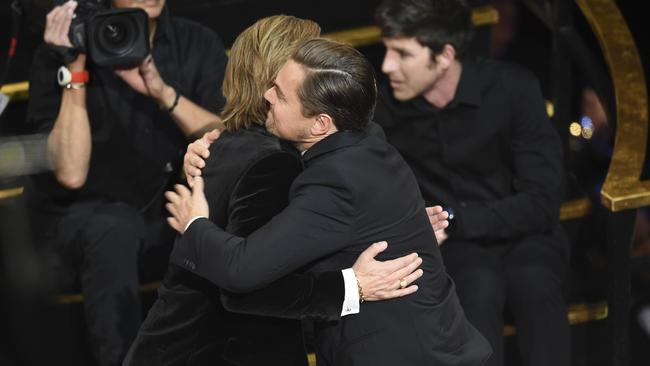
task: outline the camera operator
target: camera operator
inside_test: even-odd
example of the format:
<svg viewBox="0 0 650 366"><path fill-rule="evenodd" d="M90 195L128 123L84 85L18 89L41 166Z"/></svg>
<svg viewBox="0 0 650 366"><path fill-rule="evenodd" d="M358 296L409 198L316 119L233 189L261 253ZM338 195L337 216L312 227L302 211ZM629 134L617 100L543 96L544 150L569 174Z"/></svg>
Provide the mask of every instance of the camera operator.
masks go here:
<svg viewBox="0 0 650 366"><path fill-rule="evenodd" d="M162 192L180 178L180 167L188 138L220 122L217 115L224 103L221 87L227 57L221 41L212 31L195 23L170 17L165 6L165 0L111 0L114 8L141 8L147 13L151 54L136 67L117 69L97 66L86 54L73 52L69 32L75 11L85 4L71 1L54 8L47 16L43 45L36 52L30 76L30 93L28 120L35 132L48 133L47 146L52 172L34 176L26 190L31 208L34 233L44 249L49 251L61 286L80 285L84 296L84 309L94 355L102 365L115 365L120 363L140 325L141 307L138 292L140 280L160 279L165 270L174 235L166 223Z"/></svg>

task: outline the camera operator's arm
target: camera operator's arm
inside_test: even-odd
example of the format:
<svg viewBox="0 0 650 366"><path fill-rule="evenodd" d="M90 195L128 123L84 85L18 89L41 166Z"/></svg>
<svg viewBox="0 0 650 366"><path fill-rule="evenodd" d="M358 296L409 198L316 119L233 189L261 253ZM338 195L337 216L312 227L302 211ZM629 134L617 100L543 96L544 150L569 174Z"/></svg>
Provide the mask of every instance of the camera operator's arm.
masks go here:
<svg viewBox="0 0 650 366"><path fill-rule="evenodd" d="M153 58L149 56L142 63L139 67L126 70L115 70L116 74L120 77L135 90L156 100L161 106L170 112L172 117L184 134L189 137L213 128L222 126L220 118L215 114L203 108L181 94L178 94L178 100L176 99L177 93L181 92L166 84L160 75L155 65Z"/></svg>
<svg viewBox="0 0 650 366"><path fill-rule="evenodd" d="M51 131L48 137L48 156L56 178L63 186L73 189L80 188L85 182L88 172L91 149L91 134L86 105L86 91L83 87L79 89L69 88L63 88L59 111ZM47 16L44 38L45 43L55 46L72 47L68 35L74 11L76 7L77 2L67 2L66 4L54 8ZM81 54L71 63L66 66L71 72L84 71L86 55Z"/></svg>

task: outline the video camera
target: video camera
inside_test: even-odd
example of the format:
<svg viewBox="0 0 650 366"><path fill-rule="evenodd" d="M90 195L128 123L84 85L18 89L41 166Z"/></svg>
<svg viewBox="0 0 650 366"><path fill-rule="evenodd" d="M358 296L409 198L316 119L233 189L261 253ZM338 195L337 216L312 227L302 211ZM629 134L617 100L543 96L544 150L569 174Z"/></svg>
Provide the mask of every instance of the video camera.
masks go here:
<svg viewBox="0 0 650 366"><path fill-rule="evenodd" d="M77 0L78 3L70 29L70 40L75 51L88 54L91 59L99 66L130 67L138 64L144 60L150 52L148 21L147 13L143 9L135 8L110 9L110 0ZM64 4L68 0L54 0L54 6Z"/></svg>

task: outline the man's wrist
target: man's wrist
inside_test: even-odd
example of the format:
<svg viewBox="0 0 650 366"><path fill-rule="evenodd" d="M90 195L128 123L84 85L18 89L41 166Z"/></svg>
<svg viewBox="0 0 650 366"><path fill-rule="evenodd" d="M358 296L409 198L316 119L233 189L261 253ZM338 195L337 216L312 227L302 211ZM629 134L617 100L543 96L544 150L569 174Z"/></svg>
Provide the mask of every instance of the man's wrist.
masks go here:
<svg viewBox="0 0 650 366"><path fill-rule="evenodd" d="M177 90L169 85L165 85L161 94L159 101L160 104L163 109L168 110L173 109L175 102L177 94Z"/></svg>
<svg viewBox="0 0 650 366"><path fill-rule="evenodd" d="M351 267L343 270L342 271L344 282L345 292L344 296L344 300L342 309L341 316L344 316L352 314L356 314L360 312L360 300L358 286L358 280Z"/></svg>
<svg viewBox="0 0 650 366"><path fill-rule="evenodd" d="M207 220L207 217L203 216L195 216L197 217L193 217L187 224L184 229L183 233L185 233L189 228L192 223L198 219L202 218L206 218Z"/></svg>
<svg viewBox="0 0 650 366"><path fill-rule="evenodd" d="M59 60L61 64L68 66L77 60L80 56L85 55L80 53L75 49L71 47L50 44L46 44L50 52Z"/></svg>
<svg viewBox="0 0 650 366"><path fill-rule="evenodd" d="M79 54L76 59L71 62L67 63L66 66L71 72L80 72L85 70L86 64L86 55L84 54Z"/></svg>

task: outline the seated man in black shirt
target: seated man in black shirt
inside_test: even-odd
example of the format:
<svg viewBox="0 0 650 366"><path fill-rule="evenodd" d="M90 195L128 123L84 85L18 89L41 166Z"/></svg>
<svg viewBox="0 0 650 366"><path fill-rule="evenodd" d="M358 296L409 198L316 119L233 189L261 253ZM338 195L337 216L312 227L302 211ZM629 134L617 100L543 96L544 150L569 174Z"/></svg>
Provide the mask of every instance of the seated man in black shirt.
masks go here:
<svg viewBox="0 0 650 366"><path fill-rule="evenodd" d="M386 50L382 68L389 80L381 88L374 120L384 128L388 141L397 148L414 172L425 201L441 203L455 215L447 230L448 238L441 247L446 268L456 283L458 295L469 320L486 336L495 351L488 365L503 365L503 342L504 306L508 306L514 317L524 365L569 365L569 329L567 319L565 293L569 248L567 238L558 223L560 203L563 197L563 161L560 141L546 114L543 97L536 79L531 73L517 66L492 60L472 59L466 53L471 36L471 13L460 0L389 0L382 3L376 13Z"/></svg>
<svg viewBox="0 0 650 366"><path fill-rule="evenodd" d="M28 121L34 130L48 135L48 154L53 172L35 176L26 191L32 208L35 238L54 253L61 273L72 273L71 280L64 283L69 287L78 277L84 297L84 309L94 355L102 365L119 365L138 329L142 313L138 293L141 271L146 270L150 280L161 278L166 266L174 235L165 223L162 191L180 177L180 166L188 137L214 123L225 101L220 90L227 58L222 43L212 31L198 24L170 17L163 1L112 0L113 7L140 7L148 13L152 54L139 67L119 71L95 65L81 53L73 60L57 58L50 46L71 47L68 34L76 3L70 2L55 8L48 14L43 46L37 51L30 77L30 94ZM72 82L63 86L57 85L57 70L63 65L72 73Z"/></svg>

